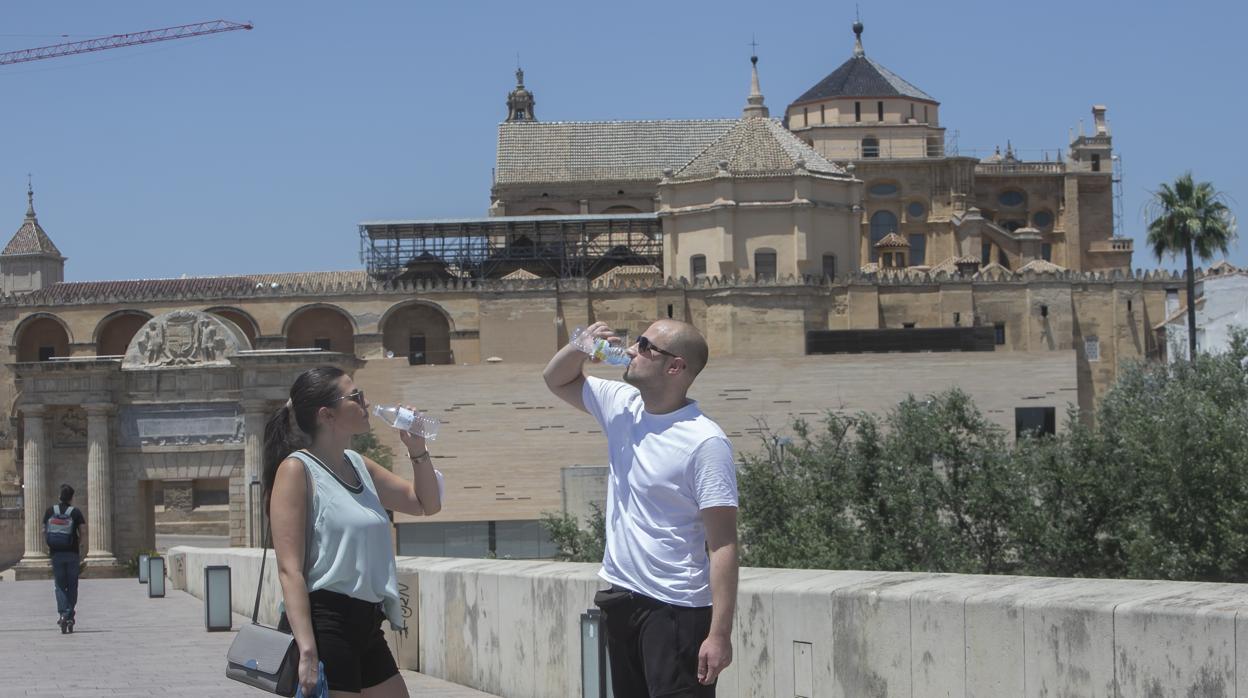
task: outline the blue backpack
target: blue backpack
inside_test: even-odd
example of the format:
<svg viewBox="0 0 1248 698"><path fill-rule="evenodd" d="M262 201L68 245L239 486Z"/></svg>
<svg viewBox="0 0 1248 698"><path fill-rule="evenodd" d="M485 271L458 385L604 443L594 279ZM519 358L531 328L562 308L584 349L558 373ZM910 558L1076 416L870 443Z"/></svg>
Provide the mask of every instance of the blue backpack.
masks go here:
<svg viewBox="0 0 1248 698"><path fill-rule="evenodd" d="M45 527L45 536L47 545L51 550L66 549L72 549L74 545L74 521L72 515L74 508L70 506L63 507L55 504L52 508L52 515L47 521ZM59 513L58 508L63 508Z"/></svg>

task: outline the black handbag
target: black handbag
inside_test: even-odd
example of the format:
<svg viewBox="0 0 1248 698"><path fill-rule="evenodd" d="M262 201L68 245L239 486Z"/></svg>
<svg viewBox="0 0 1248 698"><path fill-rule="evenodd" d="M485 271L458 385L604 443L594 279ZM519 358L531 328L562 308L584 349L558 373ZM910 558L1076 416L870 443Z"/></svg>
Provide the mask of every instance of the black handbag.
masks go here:
<svg viewBox="0 0 1248 698"><path fill-rule="evenodd" d="M262 625L257 622L261 591L264 578L264 568L267 561L268 535L267 530L261 568L251 622L243 626L233 640L227 654L226 677L277 695L291 697L295 695L298 683L299 650L293 635L288 631Z"/></svg>

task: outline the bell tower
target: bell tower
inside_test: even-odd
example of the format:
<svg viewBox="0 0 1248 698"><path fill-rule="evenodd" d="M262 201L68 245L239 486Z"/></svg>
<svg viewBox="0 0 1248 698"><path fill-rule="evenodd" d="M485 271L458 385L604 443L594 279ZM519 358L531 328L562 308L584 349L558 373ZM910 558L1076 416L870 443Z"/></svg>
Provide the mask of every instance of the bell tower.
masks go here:
<svg viewBox="0 0 1248 698"><path fill-rule="evenodd" d="M524 72L518 66L515 73L517 83L515 88L509 93L507 101L508 111L507 122L532 122L536 121L534 113L535 100L533 95L524 85Z"/></svg>
<svg viewBox="0 0 1248 698"><path fill-rule="evenodd" d="M28 209L22 225L0 254L0 295L29 292L41 289L63 281L65 259L38 222L33 204L33 188L28 185Z"/></svg>

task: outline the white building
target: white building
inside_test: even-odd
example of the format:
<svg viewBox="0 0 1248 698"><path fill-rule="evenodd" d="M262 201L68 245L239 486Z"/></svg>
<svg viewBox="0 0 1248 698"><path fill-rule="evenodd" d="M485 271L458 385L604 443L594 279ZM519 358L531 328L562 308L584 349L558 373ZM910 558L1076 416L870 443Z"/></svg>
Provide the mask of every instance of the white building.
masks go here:
<svg viewBox="0 0 1248 698"><path fill-rule="evenodd" d="M1220 353L1229 349L1232 327L1248 328L1248 271L1238 269L1225 262L1220 262L1211 267L1207 274L1197 279L1195 287L1196 305L1197 351L1203 353ZM1155 327L1161 336L1167 362L1188 358L1188 338L1187 307L1180 302L1181 288L1167 289L1165 320Z"/></svg>

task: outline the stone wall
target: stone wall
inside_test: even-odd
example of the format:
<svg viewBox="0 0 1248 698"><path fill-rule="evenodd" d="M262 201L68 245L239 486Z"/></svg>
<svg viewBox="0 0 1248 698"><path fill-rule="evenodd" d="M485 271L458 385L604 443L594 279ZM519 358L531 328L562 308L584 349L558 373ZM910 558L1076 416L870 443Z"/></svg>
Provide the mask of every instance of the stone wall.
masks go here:
<svg viewBox="0 0 1248 698"><path fill-rule="evenodd" d="M502 358L504 367L526 365L521 385L499 385L510 403L528 400L512 391L522 389L526 395L546 393L533 376L573 329L601 318L635 338L653 319L670 316L694 322L708 337L715 367L728 358L750 367L754 362L803 357L805 333L810 330L898 328L913 322L917 328L1004 324L1005 341L993 354L1028 353L998 380L1027 389L1032 354L1074 352L1078 395L1071 402L1089 410L1115 380L1120 364L1156 354L1151 326L1164 317L1165 289L1183 284L1179 278L1161 272L1145 274L984 275L971 279L913 273L868 278L852 277L829 283L797 280L757 283L748 279L712 279L693 284L675 282L591 286L583 280L383 285L369 282L334 287L313 285L258 289L243 298L146 297L75 300L56 307L34 306L17 297L0 302L0 323L0 353L12 363L21 319L52 312L65 323L74 355L94 355L93 337L104 318L125 309L157 315L178 307L230 307L255 321L259 344L275 349L284 346L283 330L289 320L314 303L341 308L357 329L356 352L370 362L359 374L375 401L403 398L449 416L455 402L497 401L478 387L472 399L443 401L461 388L441 380L452 368L408 367L403 359L403 371L439 370L447 373L397 373L384 357L383 335L389 318L402 318L402 309L415 304L442 310L458 370L466 363L488 372L487 358ZM499 494L503 518L527 518L509 510L520 496L556 506L558 464L540 482L541 493ZM0 481L18 481L19 425L9 422L0 450ZM942 359L932 354L915 354L903 363L923 380L909 384L917 391L931 390L923 382L937 383ZM7 362L0 370L0 419L16 420L13 370ZM206 385L187 389L189 395L239 388L235 385ZM490 428L495 416L483 415L461 433ZM528 431L564 422L522 424L520 445L527 444ZM507 460L504 453L492 453L485 463L492 467ZM526 451L521 460L545 457ZM452 434L462 428L452 420ZM512 378L512 367L501 371Z"/></svg>
<svg viewBox="0 0 1248 698"><path fill-rule="evenodd" d="M733 630L734 662L720 678L716 694L722 698L824 697L1047 696L1232 696L1241 676L1248 682L1248 660L1241 664L1238 639L1248 633L1248 605L1241 585L937 574L743 568ZM604 585L591 564L400 557L398 565L410 630L396 652L401 666L508 698L580 695L580 614L591 607L594 591ZM233 609L249 616L259 567L259 550L174 548L170 555L172 585L202 598L203 566L228 563L233 571ZM275 569L269 558L261 620L273 621L278 595Z"/></svg>
<svg viewBox="0 0 1248 698"><path fill-rule="evenodd" d="M542 363L505 363L470 366L409 366L403 358L372 360L354 376L373 404L407 403L440 417L444 423L437 439L430 444L434 465L446 474L446 497L442 511L432 521L440 522L538 519L542 512L562 510L561 468L574 464L605 464L606 440L595 420L552 395L541 380ZM819 356L774 356L759 358L713 357L690 394L723 427L739 453L760 451L761 423L787 434L794 418L817 424L828 410L884 412L911 394L922 396L956 386L970 394L987 417L1012 434L1016 407L1053 407L1059 428L1064 428L1067 405L1078 402L1075 351L1045 352L914 353ZM395 431L375 421L375 433L396 452L395 471L409 477L411 469ZM587 370L600 377L620 379L619 367L594 366ZM772 343L778 348L787 337L778 333ZM397 522L422 521L397 513Z"/></svg>

